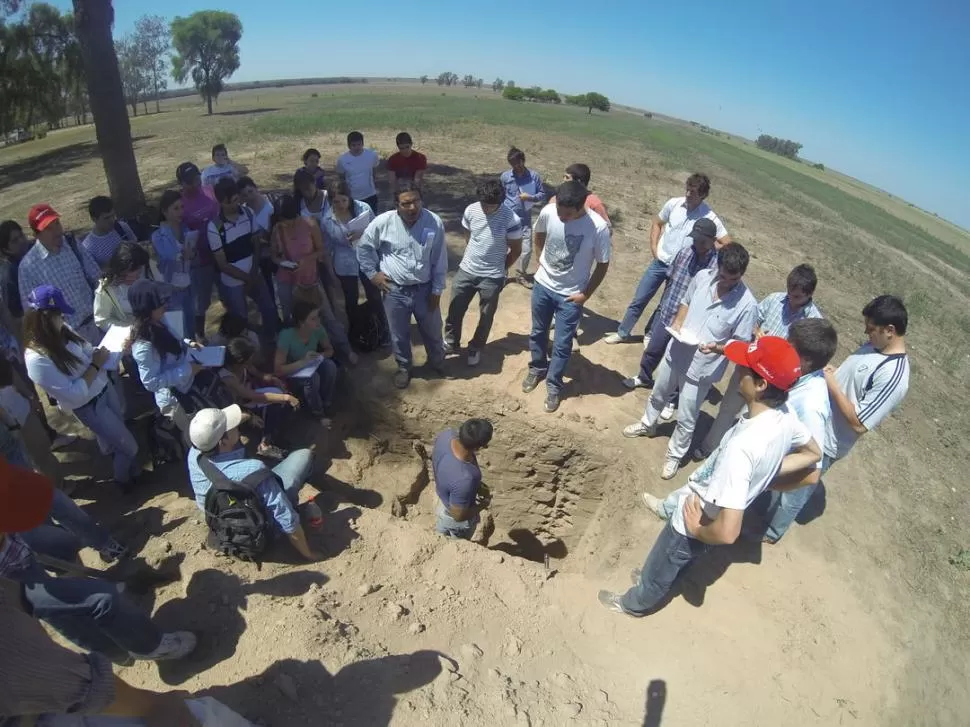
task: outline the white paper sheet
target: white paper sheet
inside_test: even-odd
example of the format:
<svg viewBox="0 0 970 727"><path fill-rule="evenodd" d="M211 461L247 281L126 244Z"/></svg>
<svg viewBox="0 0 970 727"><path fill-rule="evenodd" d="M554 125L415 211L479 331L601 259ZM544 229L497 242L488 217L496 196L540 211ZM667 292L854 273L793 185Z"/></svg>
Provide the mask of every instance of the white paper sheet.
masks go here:
<svg viewBox="0 0 970 727"><path fill-rule="evenodd" d="M201 364L205 367L210 368L217 368L222 366L225 359L225 346L206 346L201 349L189 348L188 355L190 361Z"/></svg>
<svg viewBox="0 0 970 727"><path fill-rule="evenodd" d="M291 378L309 378L314 374L321 364L323 360L322 355L320 358L316 359L298 371L290 375Z"/></svg>
<svg viewBox="0 0 970 727"><path fill-rule="evenodd" d="M671 335L675 339L687 345L694 346L698 346L701 342L698 336L695 332L683 329L679 331L676 331L668 325L666 329Z"/></svg>

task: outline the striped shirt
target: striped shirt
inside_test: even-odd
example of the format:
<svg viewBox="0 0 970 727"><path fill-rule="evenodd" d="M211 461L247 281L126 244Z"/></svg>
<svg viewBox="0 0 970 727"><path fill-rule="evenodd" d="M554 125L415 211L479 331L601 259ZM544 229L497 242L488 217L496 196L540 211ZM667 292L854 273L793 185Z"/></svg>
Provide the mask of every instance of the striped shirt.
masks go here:
<svg viewBox="0 0 970 727"><path fill-rule="evenodd" d="M871 343L867 343L846 359L837 370L836 377L840 387L852 404L860 422L870 431L895 410L902 402L908 391L910 372L910 364L907 354L884 354L874 348ZM826 431L825 454L834 459L839 459L847 455L860 436L852 428L837 406L833 405L831 419Z"/></svg>
<svg viewBox="0 0 970 727"><path fill-rule="evenodd" d="M137 242L137 237L126 222L118 220L109 232L103 235L98 235L92 230L84 239L81 244L89 253L98 265L102 268L106 267L111 257L122 241Z"/></svg>
<svg viewBox="0 0 970 727"><path fill-rule="evenodd" d="M792 314L789 308L788 295L784 292L778 292L767 295L758 305L758 325L763 335L777 336L784 338L788 337L790 326L797 321L810 318L821 319L823 315L812 299L804 306Z"/></svg>
<svg viewBox="0 0 970 727"><path fill-rule="evenodd" d="M257 230L252 212L248 207L240 206L235 221L230 221L222 214L208 224L207 233L209 247L214 253L223 250L229 263L243 273L248 273L252 270L254 249L253 236ZM237 287L243 285L243 281L222 272L221 277L222 284L228 287ZM220 235L220 227L224 231Z"/></svg>
<svg viewBox="0 0 970 727"><path fill-rule="evenodd" d="M7 577L20 572L33 565L33 557L29 547L18 534L6 534L0 547L0 576Z"/></svg>
<svg viewBox="0 0 970 727"><path fill-rule="evenodd" d="M84 337L94 336L97 342L100 338L93 324L93 311L94 293L102 274L95 261L82 246L70 243L65 236L58 252L52 252L39 242L35 243L24 257L19 269L19 285L22 304L26 310L28 296L36 287L46 284L54 285L62 292L66 301L74 310L73 314L65 315L66 322Z"/></svg>
<svg viewBox="0 0 970 727"><path fill-rule="evenodd" d="M707 269L716 270L718 257L716 249L712 248L707 256L703 258L698 257L692 244L682 249L675 258L669 269L668 279L660 305L661 324L668 327L675 318L688 287L693 278L700 270Z"/></svg>
<svg viewBox="0 0 970 727"><path fill-rule="evenodd" d="M508 241L523 239L522 225L517 215L508 207L503 205L490 215L485 213L480 202L476 202L465 209L462 220L462 226L471 233L459 267L470 275L493 278L503 278L506 274L506 260L508 249Z"/></svg>

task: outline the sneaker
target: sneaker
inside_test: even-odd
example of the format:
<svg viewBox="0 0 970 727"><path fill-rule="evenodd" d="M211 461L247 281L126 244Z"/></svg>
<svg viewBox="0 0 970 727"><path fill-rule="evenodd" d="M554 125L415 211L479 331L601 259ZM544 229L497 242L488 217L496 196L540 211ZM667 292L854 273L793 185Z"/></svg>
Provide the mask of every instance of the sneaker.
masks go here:
<svg viewBox="0 0 970 727"><path fill-rule="evenodd" d="M650 335L644 335L643 340L643 346L644 350L648 348L650 343L651 338Z"/></svg>
<svg viewBox="0 0 970 727"><path fill-rule="evenodd" d="M633 617L639 616L630 612L623 608L620 595L610 591L602 590L598 594L598 600L605 608L618 613Z"/></svg>
<svg viewBox="0 0 970 727"><path fill-rule="evenodd" d="M644 491L641 495L641 501L647 508L650 512L662 520L667 520L668 517L663 506L663 500L654 496Z"/></svg>
<svg viewBox="0 0 970 727"><path fill-rule="evenodd" d="M641 421L639 421L634 424L629 425L623 429L622 433L624 437L630 438L647 437L652 437L656 436L655 427L646 425Z"/></svg>
<svg viewBox="0 0 970 727"><path fill-rule="evenodd" d="M455 354L459 353L460 349L460 346L456 346L453 342L446 340L443 343L443 350L446 355Z"/></svg>
<svg viewBox="0 0 970 727"><path fill-rule="evenodd" d="M666 480L672 479L677 473L681 463L677 460L671 459L667 459L664 463L661 474L661 479Z"/></svg>
<svg viewBox="0 0 970 727"><path fill-rule="evenodd" d="M641 379L638 375L632 377L624 378L622 382L625 387L631 390L634 390L638 388L653 388L653 381Z"/></svg>
<svg viewBox="0 0 970 727"><path fill-rule="evenodd" d="M266 443L268 444L261 444L257 449L257 456L260 457L281 461L288 455L287 451L275 445Z"/></svg>
<svg viewBox="0 0 970 727"><path fill-rule="evenodd" d="M393 382L396 388L400 389L404 389L408 387L410 379L410 370L403 368L398 368L393 377Z"/></svg>
<svg viewBox="0 0 970 727"><path fill-rule="evenodd" d="M629 337L623 337L618 333L614 332L607 335L603 338L604 343L612 345L627 342L629 339Z"/></svg>
<svg viewBox="0 0 970 727"><path fill-rule="evenodd" d="M548 393L545 399L544 408L545 412L550 413L557 411L560 405L560 398L558 394Z"/></svg>
<svg viewBox="0 0 970 727"><path fill-rule="evenodd" d="M467 366L474 367L479 365L481 358L481 352L474 350L469 350L467 358Z"/></svg>
<svg viewBox="0 0 970 727"><path fill-rule="evenodd" d="M675 411L675 407L673 403L668 402L661 411L660 415L660 419L664 421L668 421L672 419Z"/></svg>
<svg viewBox="0 0 970 727"><path fill-rule="evenodd" d="M197 638L191 631L181 631L163 634L160 644L155 650L147 654L139 654L132 652L132 657L137 660L144 660L159 661L180 659L188 655L196 648Z"/></svg>
<svg viewBox="0 0 970 727"><path fill-rule="evenodd" d="M516 278L516 282L520 285L530 290L534 288L534 283L524 274L519 274Z"/></svg>
<svg viewBox="0 0 970 727"><path fill-rule="evenodd" d="M529 372L522 382L522 391L525 393L529 393L536 389L542 379L540 375L535 373Z"/></svg>
<svg viewBox="0 0 970 727"><path fill-rule="evenodd" d="M127 547L120 543L115 538L110 538L107 545L100 549L99 552L101 559L104 563L112 563L116 561L127 559L130 553Z"/></svg>

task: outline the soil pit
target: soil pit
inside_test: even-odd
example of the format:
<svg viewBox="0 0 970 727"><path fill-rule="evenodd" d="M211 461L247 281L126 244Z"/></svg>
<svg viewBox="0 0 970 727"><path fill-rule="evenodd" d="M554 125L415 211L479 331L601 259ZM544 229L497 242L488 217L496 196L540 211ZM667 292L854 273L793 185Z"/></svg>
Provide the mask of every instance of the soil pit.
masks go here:
<svg viewBox="0 0 970 727"><path fill-rule="evenodd" d="M564 559L582 536L600 501L606 479L606 462L570 433L502 412L490 417L495 424L495 434L489 447L478 454L483 475L482 520L474 539L492 549L540 562L547 558ZM353 483L358 493L358 504L387 510L433 529L437 502L430 458L435 430L417 431L422 422L462 421L462 412L436 413L409 421L407 427L389 424L367 438L348 438L345 443L349 457L334 461L328 474L335 481Z"/></svg>

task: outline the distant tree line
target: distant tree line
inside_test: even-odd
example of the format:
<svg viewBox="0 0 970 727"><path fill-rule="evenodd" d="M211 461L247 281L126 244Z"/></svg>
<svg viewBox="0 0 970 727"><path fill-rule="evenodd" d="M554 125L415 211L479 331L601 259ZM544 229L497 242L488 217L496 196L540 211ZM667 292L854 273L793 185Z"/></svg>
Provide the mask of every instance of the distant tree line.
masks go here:
<svg viewBox="0 0 970 727"><path fill-rule="evenodd" d="M789 158L796 159L803 144L794 141L763 134L756 139L756 146L761 149Z"/></svg>
<svg viewBox="0 0 970 727"><path fill-rule="evenodd" d="M502 92L503 98L514 101L528 101L542 103L551 103L558 104L562 103L562 99L559 93L553 89L542 89L537 86L525 88L512 85L513 86L506 86Z"/></svg>
<svg viewBox="0 0 970 727"><path fill-rule="evenodd" d="M558 104L565 103L587 108L590 115L594 109L605 112L610 111L611 106L608 97L598 92L592 92L576 95L562 95L554 89L543 89L539 86L523 87L517 86L514 80L506 81L497 77L491 84L492 92L501 93L505 100ZM454 72L443 72L435 79L438 86L449 87L461 84L467 87L483 88L483 79L467 74L461 78ZM422 85L429 83L430 77L424 74L420 79Z"/></svg>

